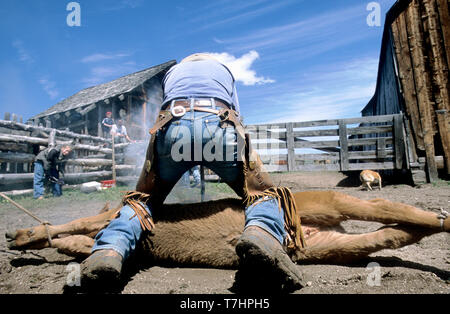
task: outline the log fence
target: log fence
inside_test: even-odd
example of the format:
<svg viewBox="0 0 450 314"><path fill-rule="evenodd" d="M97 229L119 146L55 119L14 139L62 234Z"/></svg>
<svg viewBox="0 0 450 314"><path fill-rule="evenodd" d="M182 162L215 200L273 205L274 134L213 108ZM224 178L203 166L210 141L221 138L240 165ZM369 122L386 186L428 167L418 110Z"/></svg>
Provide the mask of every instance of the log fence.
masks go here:
<svg viewBox="0 0 450 314"><path fill-rule="evenodd" d="M126 155L126 150L130 144L122 143L114 145L115 155L115 165L114 170L112 157L113 153L111 139L93 136L28 124L21 123L16 117L15 121L7 120L0 120L0 191L11 191L18 195L23 191L31 191L33 179L33 166L34 160L39 151L49 146L56 145L70 144L73 148L73 156L66 161L63 181L68 184L77 184L90 181L109 180L113 179L113 172L117 172L117 181L131 182L137 178L139 168L134 164L125 164L130 162ZM12 115L6 114L4 118L8 118Z"/></svg>

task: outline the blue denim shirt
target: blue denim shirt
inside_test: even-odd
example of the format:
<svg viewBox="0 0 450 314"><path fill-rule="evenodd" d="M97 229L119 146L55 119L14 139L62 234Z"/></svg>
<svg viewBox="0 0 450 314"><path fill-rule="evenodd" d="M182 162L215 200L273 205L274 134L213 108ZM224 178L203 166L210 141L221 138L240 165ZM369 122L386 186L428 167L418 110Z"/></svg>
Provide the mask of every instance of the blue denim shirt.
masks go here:
<svg viewBox="0 0 450 314"><path fill-rule="evenodd" d="M233 106L238 113L240 109L236 90L234 77L226 66L214 60L202 60L198 61L190 61L181 63L173 66L166 74L163 80L164 96L163 105L174 99L185 98L217 98Z"/></svg>

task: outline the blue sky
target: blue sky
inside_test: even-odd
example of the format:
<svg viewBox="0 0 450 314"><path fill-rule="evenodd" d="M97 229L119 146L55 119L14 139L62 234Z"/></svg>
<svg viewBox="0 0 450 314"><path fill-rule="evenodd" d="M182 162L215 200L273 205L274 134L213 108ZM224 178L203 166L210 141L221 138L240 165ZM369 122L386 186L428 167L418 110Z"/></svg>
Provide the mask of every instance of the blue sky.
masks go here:
<svg viewBox="0 0 450 314"><path fill-rule="evenodd" d="M375 1L381 6L381 26L368 26L367 17L372 11L366 9L371 1L351 0L316 1L308 0L249 0L243 1L207 0L162 1L136 0L80 0L81 26L68 27L66 7L70 0L2 0L0 6L0 71L0 119L7 112L15 113L27 119L45 110L61 100L85 88L106 82L127 74L174 59L178 61L193 52L212 52L229 65L236 77L241 110L247 124L357 117L374 93L385 14L396 0Z"/></svg>

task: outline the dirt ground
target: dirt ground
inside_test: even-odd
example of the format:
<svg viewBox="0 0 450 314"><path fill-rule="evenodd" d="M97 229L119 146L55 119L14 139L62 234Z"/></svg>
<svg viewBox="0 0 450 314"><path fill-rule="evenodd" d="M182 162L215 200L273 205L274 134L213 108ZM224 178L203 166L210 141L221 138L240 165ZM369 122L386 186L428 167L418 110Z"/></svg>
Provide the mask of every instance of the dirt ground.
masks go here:
<svg viewBox="0 0 450 314"><path fill-rule="evenodd" d="M371 255L369 259L350 265L299 265L305 274L309 286L295 292L299 294L336 294L340 293L363 294L450 294L450 233L439 233L423 239L418 243L396 250L383 250ZM58 294L63 292L63 287L74 266L79 260L57 253L56 249L32 250L24 252L8 250L4 236L5 231L34 226L37 222L10 204L3 202L0 206L0 231L2 235L0 243L0 294ZM427 210L437 212L441 207L449 211L450 199L450 184L446 181L414 187L406 184L386 185L381 191L375 190L371 192L361 190L355 181L339 173L294 173L273 175L274 182L291 187L293 191L332 189L364 199L383 198L393 201L402 202ZM222 269L167 267L160 265L154 265L139 270L132 274L121 293L128 294L230 294L235 279L236 270ZM28 204L34 204L30 210L42 219L47 220L54 224L64 223L80 217L96 214L105 202L97 198L93 200L62 197ZM361 233L377 229L382 224L350 221L343 224L346 231L353 233ZM374 281L374 275L379 274L379 282Z"/></svg>

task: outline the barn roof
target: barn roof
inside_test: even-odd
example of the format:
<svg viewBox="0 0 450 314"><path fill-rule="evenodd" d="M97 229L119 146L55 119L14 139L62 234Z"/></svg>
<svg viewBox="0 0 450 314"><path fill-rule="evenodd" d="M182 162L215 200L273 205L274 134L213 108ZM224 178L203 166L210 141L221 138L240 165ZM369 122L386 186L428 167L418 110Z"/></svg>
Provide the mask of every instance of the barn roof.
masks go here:
<svg viewBox="0 0 450 314"><path fill-rule="evenodd" d="M84 89L73 95L59 102L45 111L31 118L34 119L74 109L95 103L102 100L120 95L131 91L153 77L166 70L177 62L173 60L162 64L145 69L144 70L127 75L106 83Z"/></svg>

